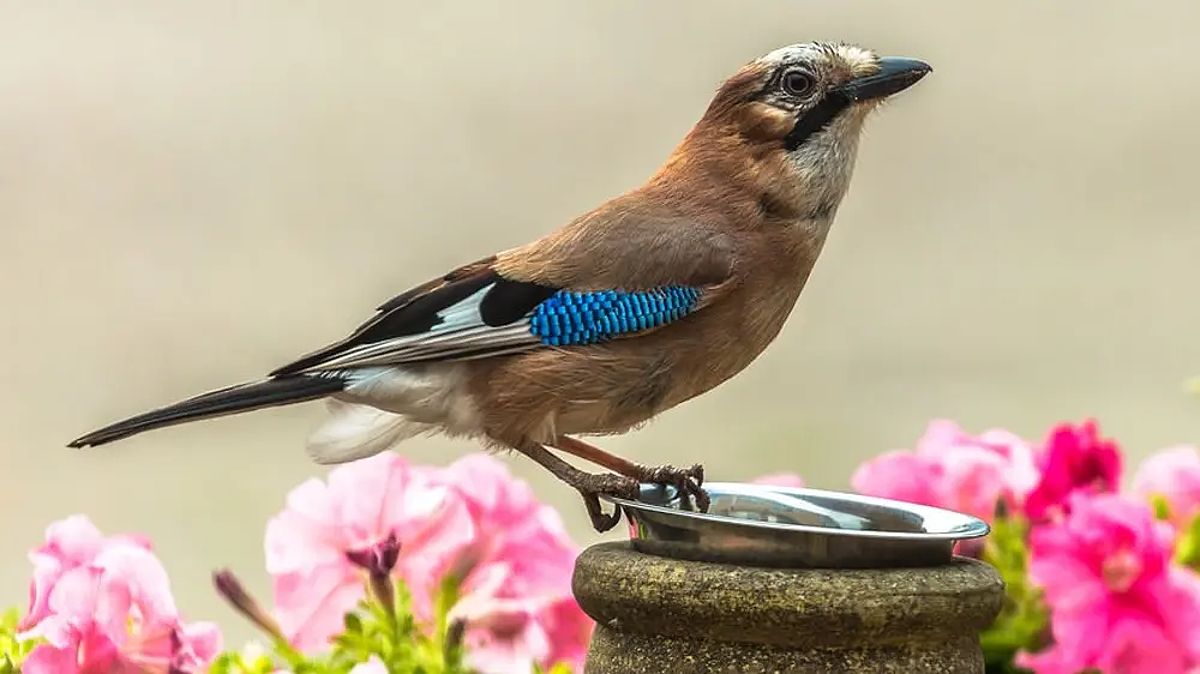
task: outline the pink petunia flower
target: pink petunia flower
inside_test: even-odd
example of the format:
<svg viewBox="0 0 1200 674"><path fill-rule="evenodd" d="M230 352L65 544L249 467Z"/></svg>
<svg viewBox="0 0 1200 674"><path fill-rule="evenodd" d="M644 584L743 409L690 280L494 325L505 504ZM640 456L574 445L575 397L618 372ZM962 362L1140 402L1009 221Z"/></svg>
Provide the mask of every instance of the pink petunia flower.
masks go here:
<svg viewBox="0 0 1200 674"><path fill-rule="evenodd" d="M1004 430L989 430L977 436L969 435L952 421L936 420L931 423L913 451L892 451L862 464L850 480L854 489L863 494L946 508L974 515L989 521L993 518L998 503L1003 502L1010 508L1018 507L1038 479L1033 450L1020 438Z"/></svg>
<svg viewBox="0 0 1200 674"><path fill-rule="evenodd" d="M1157 497L1164 498L1168 506L1170 521L1180 530L1189 525L1196 517L1200 517L1200 450L1193 446L1180 446L1158 452L1142 462L1133 479L1133 492L1147 500Z"/></svg>
<svg viewBox="0 0 1200 674"><path fill-rule="evenodd" d="M1080 425L1062 424L1052 429L1046 441L1041 460L1041 479L1026 500L1025 511L1029 518L1034 521L1059 517L1064 513L1071 502L1071 496L1077 492L1092 493L1105 493L1117 490L1121 472L1121 451L1114 441L1100 437L1096 421L1089 420Z"/></svg>
<svg viewBox="0 0 1200 674"><path fill-rule="evenodd" d="M1088 669L1129 674L1183 674L1200 663L1200 590L1193 574L1170 563L1171 528L1154 520L1148 505L1113 494L1074 494L1064 521L1035 527L1031 535L1030 578L1043 589L1045 601L1050 611L1053 646L1039 653L1020 653L1017 663L1040 674L1075 674Z"/></svg>
<svg viewBox="0 0 1200 674"><path fill-rule="evenodd" d="M30 552L29 557L34 567L33 578L30 587L30 604L18 627L23 630L30 628L49 615L50 611L48 605L50 592L62 575L76 568L88 565L104 549L111 546L128 545L149 549L149 542L142 537L130 536L105 537L85 515L73 515L53 523L47 528L45 544Z"/></svg>
<svg viewBox="0 0 1200 674"><path fill-rule="evenodd" d="M447 571L460 577L461 600L451 614L465 623L468 664L484 674L501 674L530 671L531 662L548 667L561 661L580 670L593 625L571 595L571 581L577 549L568 537L558 512L551 507L538 502L527 484L513 478L502 463L487 455L474 453L435 473L434 480L455 489L465 499L479 535Z"/></svg>
<svg viewBox="0 0 1200 674"><path fill-rule="evenodd" d="M546 607L544 598L505 598L503 588L508 575L505 569L496 564L473 574L474 586L455 606L451 615L453 620L462 621L467 629L464 640L468 665L483 672L532 672L535 664L545 659L551 650L550 637L539 616Z"/></svg>
<svg viewBox="0 0 1200 674"><path fill-rule="evenodd" d="M450 489L432 483L429 470L412 468L397 455L385 453L331 470L327 483L311 478L288 493L286 509L268 523L265 542L267 571L273 576L276 614L284 634L301 650L326 647L329 638L341 630L343 616L363 598L367 570L356 560L372 556L383 546L399 542L399 554L394 567L413 592L416 613L427 617L431 608L430 599L441 571L477 536L465 503Z"/></svg>
<svg viewBox="0 0 1200 674"><path fill-rule="evenodd" d="M102 672L157 674L204 671L221 648L220 633L211 623L183 623L176 610L166 573L144 539L132 537L104 537L85 517L75 516L52 524L47 531L47 543L30 554L35 566L29 611L22 621L24 636L45 638L29 655L21 670L27 674L64 674Z"/></svg>
<svg viewBox="0 0 1200 674"><path fill-rule="evenodd" d="M568 537L560 516L554 508L536 501L528 484L511 477L504 464L487 455L476 454L462 458L434 475L434 480L455 490L467 504L479 535L472 543L470 565L458 560L457 572L469 582L473 570L499 564L510 571L510 577L503 588L514 597L545 595L558 596L569 590L577 549Z"/></svg>
<svg viewBox="0 0 1200 674"><path fill-rule="evenodd" d="M569 593L564 593L561 584L556 588L530 577L511 564L503 562L490 562L477 567L468 579L463 597L452 609L451 618L464 624L467 662L474 670L489 674L504 674L531 671L534 663L546 666L566 662L574 672L582 668L593 624ZM527 548L532 555L553 551L543 546ZM527 588L526 592L514 591L513 585ZM545 586L540 589L529 588L534 583Z"/></svg>
<svg viewBox="0 0 1200 674"><path fill-rule="evenodd" d="M275 578L277 616L285 634L300 648L320 648L340 629L344 613L363 597L366 569L380 566L379 559L411 590L416 616L423 621L432 617L432 597L447 576L456 580L460 598L450 616L464 626L469 663L483 674L508 673L525 664L581 663L592 625L569 593L576 552L555 510L536 501L527 484L513 478L499 461L487 455L468 456L443 469L413 467L393 453L385 453L332 470L327 484L312 479L291 492L286 510L270 522L267 535L268 570Z"/></svg>

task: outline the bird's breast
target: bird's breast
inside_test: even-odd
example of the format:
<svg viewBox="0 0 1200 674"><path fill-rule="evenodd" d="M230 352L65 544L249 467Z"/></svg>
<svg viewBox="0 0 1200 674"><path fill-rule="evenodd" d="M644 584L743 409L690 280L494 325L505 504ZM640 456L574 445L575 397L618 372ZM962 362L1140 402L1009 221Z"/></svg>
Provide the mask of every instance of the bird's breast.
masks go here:
<svg viewBox="0 0 1200 674"><path fill-rule="evenodd" d="M623 432L734 377L754 361L778 335L796 303L820 246L805 235L805 243L763 240L758 255L747 255L734 282L709 303L702 298L698 309L651 331L623 336L600 343L538 349L469 363L472 396L483 415L488 435L508 445L527 438L547 443L559 434L598 434Z"/></svg>

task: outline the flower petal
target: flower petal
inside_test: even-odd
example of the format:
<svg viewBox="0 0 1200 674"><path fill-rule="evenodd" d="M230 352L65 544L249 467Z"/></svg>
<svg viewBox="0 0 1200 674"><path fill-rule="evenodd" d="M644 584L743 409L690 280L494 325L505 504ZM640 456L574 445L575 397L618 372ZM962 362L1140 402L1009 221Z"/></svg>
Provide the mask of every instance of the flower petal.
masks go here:
<svg viewBox="0 0 1200 674"><path fill-rule="evenodd" d="M76 649L73 645L69 647L60 647L43 643L35 647L26 658L22 664L21 669L22 674L80 674L81 670L78 661Z"/></svg>
<svg viewBox="0 0 1200 674"><path fill-rule="evenodd" d="M117 599L126 593L128 598L106 607L103 601L97 609L102 612L108 611L113 620L120 620L122 631L130 605L136 607L139 618L144 624L175 623L179 615L171 591L168 575L160 560L151 552L143 548L126 545L111 546L98 555L93 565L102 572L100 591L103 596Z"/></svg>
<svg viewBox="0 0 1200 674"><path fill-rule="evenodd" d="M336 562L341 558L343 551L342 537L329 493L324 483L314 478L304 482L288 493L286 509L268 522L265 540L266 565L268 573L273 575L305 571L318 566Z"/></svg>
<svg viewBox="0 0 1200 674"><path fill-rule="evenodd" d="M1143 461L1136 472L1133 481L1133 492L1146 500L1160 496L1166 500L1171 520L1177 529L1182 529L1196 517L1200 516L1200 449L1192 446L1180 446L1160 451Z"/></svg>
<svg viewBox="0 0 1200 674"><path fill-rule="evenodd" d="M64 565L59 558L42 553L34 553L30 555L34 566L33 575L29 590L29 606L26 613L22 618L18 626L21 631L28 630L50 615L49 601L50 593L64 571Z"/></svg>
<svg viewBox="0 0 1200 674"><path fill-rule="evenodd" d="M894 499L918 504L937 505L937 497L935 485L935 475L936 467L928 460L905 451L893 451L881 455L859 466L852 477L851 483L854 490L865 495Z"/></svg>
<svg viewBox="0 0 1200 674"><path fill-rule="evenodd" d="M347 565L324 565L303 573L276 575L274 584L276 616L285 635L297 647L303 650L322 649L328 646L329 638L342 628L345 613L351 610L365 594L363 580Z"/></svg>
<svg viewBox="0 0 1200 674"><path fill-rule="evenodd" d="M207 665L213 661L222 649L222 635L217 625L210 622L194 622L180 626L176 632L177 646L173 655L171 665L174 672L186 673L206 671Z"/></svg>

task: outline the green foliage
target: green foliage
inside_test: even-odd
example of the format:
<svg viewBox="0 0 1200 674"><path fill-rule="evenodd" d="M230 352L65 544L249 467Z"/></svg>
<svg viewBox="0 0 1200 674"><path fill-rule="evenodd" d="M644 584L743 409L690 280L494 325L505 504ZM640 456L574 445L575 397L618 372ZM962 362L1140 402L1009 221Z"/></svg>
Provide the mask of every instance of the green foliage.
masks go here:
<svg viewBox="0 0 1200 674"><path fill-rule="evenodd" d="M11 608L0 614L0 674L16 674L20 672L20 665L37 644L38 640L19 640L18 635L19 609Z"/></svg>
<svg viewBox="0 0 1200 674"><path fill-rule="evenodd" d="M1186 529L1180 532L1179 538L1175 552L1175 560L1182 565L1200 572L1200 514L1198 514Z"/></svg>
<svg viewBox="0 0 1200 674"><path fill-rule="evenodd" d="M1170 519L1171 515L1169 502L1166 497L1160 494L1156 494L1151 497L1151 503L1154 513L1155 519L1162 521L1166 521Z"/></svg>
<svg viewBox="0 0 1200 674"><path fill-rule="evenodd" d="M995 519L991 533L986 541L982 559L997 569L1005 585L1005 597L1001 613L991 627L980 636L988 674L1012 674L1024 671L1012 664L1016 653L1021 650L1035 651L1044 646L1049 622L1047 612L1041 598L1041 591L1031 583L1028 574L1029 554L1027 544L1028 524L1022 518L1004 515Z"/></svg>
<svg viewBox="0 0 1200 674"><path fill-rule="evenodd" d="M210 670L211 674L270 674L281 667L295 674L346 674L356 665L375 657L385 665L390 674L471 674L463 663L461 629L451 624L448 619L450 609L457 600L458 589L456 583L444 583L435 601L435 627L429 634L419 626L412 614L410 595L401 584L394 589L393 610L376 598L364 599L355 610L345 615L343 631L334 638L331 649L327 653L311 656L300 653L284 641L275 641L272 654L224 653L216 660Z"/></svg>
<svg viewBox="0 0 1200 674"><path fill-rule="evenodd" d="M273 674L276 670L275 662L267 654L248 654L228 652L219 655L210 667L210 674Z"/></svg>
<svg viewBox="0 0 1200 674"><path fill-rule="evenodd" d="M1174 560L1179 564L1200 572L1200 513L1189 524L1178 533L1178 538L1175 549ZM1171 518L1170 506L1165 496L1161 495L1154 495L1151 500L1156 518L1165 522Z"/></svg>

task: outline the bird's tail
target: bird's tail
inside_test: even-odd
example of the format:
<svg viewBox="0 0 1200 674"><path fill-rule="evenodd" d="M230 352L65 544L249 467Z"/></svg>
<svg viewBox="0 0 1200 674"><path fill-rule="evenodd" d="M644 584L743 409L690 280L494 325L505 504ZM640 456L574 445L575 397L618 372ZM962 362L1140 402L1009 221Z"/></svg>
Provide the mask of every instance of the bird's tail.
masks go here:
<svg viewBox="0 0 1200 674"><path fill-rule="evenodd" d="M346 385L345 380L326 376L290 375L237 385L202 394L172 405L150 411L113 424L85 435L69 443L70 447L96 446L154 429L187 422L318 399L343 390Z"/></svg>

